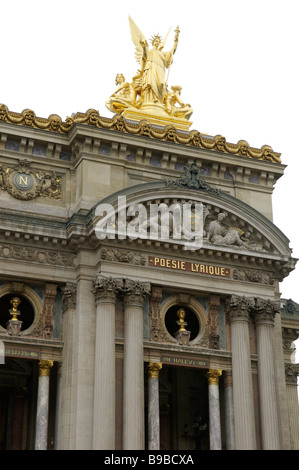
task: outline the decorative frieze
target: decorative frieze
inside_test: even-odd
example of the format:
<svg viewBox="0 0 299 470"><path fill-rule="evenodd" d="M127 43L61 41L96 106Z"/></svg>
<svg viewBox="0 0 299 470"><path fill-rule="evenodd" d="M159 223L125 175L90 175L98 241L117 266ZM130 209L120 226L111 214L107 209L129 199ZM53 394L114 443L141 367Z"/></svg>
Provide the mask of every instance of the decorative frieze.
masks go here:
<svg viewBox="0 0 299 470"><path fill-rule="evenodd" d="M143 266L146 264L146 257L143 255L139 253L127 250L123 250L107 248L103 248L101 254L101 258L102 260L111 261L116 261L118 262L131 264Z"/></svg>
<svg viewBox="0 0 299 470"><path fill-rule="evenodd" d="M268 285L273 285L274 281L273 274L265 271L254 270L248 269L241 269L237 268L239 269L234 269L233 274L233 279L243 281L253 282L256 283Z"/></svg>
<svg viewBox="0 0 299 470"><path fill-rule="evenodd" d="M6 244L0 244L0 258L11 259L31 262L35 262L45 264L63 266L73 266L74 264L75 254L61 251L56 251L48 250L40 248L36 248L25 246L21 246Z"/></svg>

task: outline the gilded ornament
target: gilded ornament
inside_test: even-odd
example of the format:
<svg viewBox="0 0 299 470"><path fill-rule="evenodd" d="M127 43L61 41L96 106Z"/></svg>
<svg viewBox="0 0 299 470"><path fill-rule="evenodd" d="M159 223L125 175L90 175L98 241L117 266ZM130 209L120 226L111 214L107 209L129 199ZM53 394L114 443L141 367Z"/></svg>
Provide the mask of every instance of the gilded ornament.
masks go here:
<svg viewBox="0 0 299 470"><path fill-rule="evenodd" d="M12 306L12 307L9 311L10 314L12 318L10 319L13 321L18 321L18 315L19 317L21 313L18 309L19 304L20 306L21 300L17 297L13 297L10 302Z"/></svg>
<svg viewBox="0 0 299 470"><path fill-rule="evenodd" d="M158 362L150 362L148 366L148 374L150 378L159 378L159 373L162 368L162 363Z"/></svg>
<svg viewBox="0 0 299 470"><path fill-rule="evenodd" d="M39 376L44 376L48 377L50 376L51 368L53 367L54 361L52 360L40 360L39 363Z"/></svg>
<svg viewBox="0 0 299 470"><path fill-rule="evenodd" d="M179 85L172 86L169 91L168 87L169 71L177 48L180 30L178 26L175 30L174 40L172 48L168 51L164 50L165 45L168 34L163 38L157 34L152 37L151 44L151 48L143 34L131 18L129 16L129 23L131 32L132 40L135 46L135 56L140 68L130 82L126 81L122 73L116 74L116 82L117 88L106 103L106 107L114 113L122 114L128 119L139 122L143 119L148 119L151 123L163 126L172 123L175 127L188 130L191 124L189 121L193 111L190 105L183 102L181 98L181 93L182 87Z"/></svg>
<svg viewBox="0 0 299 470"><path fill-rule="evenodd" d="M66 134L78 123L97 127L110 130L117 130L121 132L137 135L145 135L149 138L172 142L198 148L221 152L228 154L238 155L244 157L244 148L243 141L239 141L238 144L228 143L224 137L218 135L214 137L207 137L196 130L192 130L188 133L184 132L180 132L180 129L174 127L174 122L162 128L158 128L150 122L145 115L140 118L139 122L134 123L126 119L121 115L116 115L111 118L107 118L100 116L98 111L91 109L85 113L79 112L69 117L64 121L55 119L52 114L48 119L36 117L33 119L25 118L24 114L9 111L5 105L0 104L0 121L7 123L30 126L38 129ZM258 149L248 146L246 153L246 157L276 163L281 163L280 153L274 152L270 146L265 145ZM5 185L3 181L3 170L0 165L0 187L5 190Z"/></svg>
<svg viewBox="0 0 299 470"><path fill-rule="evenodd" d="M217 385L219 384L219 380L222 374L222 370L216 369L208 369L210 370L206 372L207 378L208 376L208 381L209 385Z"/></svg>

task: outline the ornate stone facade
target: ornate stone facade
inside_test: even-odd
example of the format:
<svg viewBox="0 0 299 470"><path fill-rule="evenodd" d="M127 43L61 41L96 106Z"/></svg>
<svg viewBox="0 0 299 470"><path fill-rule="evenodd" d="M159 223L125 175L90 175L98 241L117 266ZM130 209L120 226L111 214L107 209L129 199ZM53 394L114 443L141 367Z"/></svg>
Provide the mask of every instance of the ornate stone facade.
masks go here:
<svg viewBox="0 0 299 470"><path fill-rule="evenodd" d="M222 136L208 137L196 131L183 132L170 126L162 128L147 122L133 123L121 115L107 120L93 110L76 114L64 121L54 114L43 120L29 110L13 114L3 104L0 108L0 221L0 339L6 347L6 368L0 371L0 390L14 391L37 384L38 392L29 397L30 423L37 422L36 427L23 424L24 437L17 442L28 442L28 448L45 448L48 442L57 449L205 449L298 449L294 390L297 368L292 362L294 341L298 336L298 306L290 300L279 303L278 284L295 266L288 240L272 222L271 193L275 183L283 174L280 156L268 147L253 150L245 141L230 145ZM164 207L181 209L189 202L191 207L191 220L194 227L196 205L201 208L202 236L200 246L190 247L184 237L174 238L173 212L169 211L169 236L162 237L161 212ZM97 229L101 216L98 210L100 206L115 210L114 237L99 238ZM134 222L142 237L118 237L119 202L126 198L124 225ZM13 320L9 313L12 297L20 297L17 320ZM150 213L152 204L159 206L159 217L154 220ZM51 365L46 374L38 374L43 361ZM155 237L148 236L155 223ZM255 208L247 204L249 194ZM141 223L141 206L145 220ZM156 438L160 427L161 441Z"/></svg>

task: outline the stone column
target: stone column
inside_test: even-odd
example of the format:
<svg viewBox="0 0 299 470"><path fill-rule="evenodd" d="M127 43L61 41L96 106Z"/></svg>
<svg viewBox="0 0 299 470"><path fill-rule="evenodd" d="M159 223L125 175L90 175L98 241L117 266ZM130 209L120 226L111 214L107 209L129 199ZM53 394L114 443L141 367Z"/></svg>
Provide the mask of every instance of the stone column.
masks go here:
<svg viewBox="0 0 299 470"><path fill-rule="evenodd" d="M207 373L208 380L209 394L209 424L210 446L210 450L221 450L222 446L221 439L221 431L220 412L219 389L219 379L223 371L216 369L210 369Z"/></svg>
<svg viewBox="0 0 299 470"><path fill-rule="evenodd" d="M249 311L253 304L252 300L234 295L227 299L226 306L230 318L231 334L232 364L233 383L234 383L233 391L234 409L235 431L235 442L236 450L256 450L256 439L253 392L249 336Z"/></svg>
<svg viewBox="0 0 299 470"><path fill-rule="evenodd" d="M48 426L49 395L50 376L50 372L53 365L53 361L49 360L40 360L39 365L39 372L38 391L37 406L36 425L35 446L35 450L47 450Z"/></svg>
<svg viewBox="0 0 299 470"><path fill-rule="evenodd" d="M57 418L57 433L56 448L59 450L70 450L71 406L72 376L73 372L73 362L72 358L73 350L73 332L76 309L77 285L74 283L67 283L61 288L62 302L63 300L62 315L62 337L64 344L62 360L60 368L60 385Z"/></svg>
<svg viewBox="0 0 299 470"><path fill-rule="evenodd" d="M115 450L115 311L116 295L119 289L122 285L122 281L111 278L105 278L99 275L94 282L94 290L96 297L96 334L95 357L95 374L94 397L93 447L94 450Z"/></svg>
<svg viewBox="0 0 299 470"><path fill-rule="evenodd" d="M144 375L143 352L143 308L145 295L150 294L150 284L137 281L125 280L124 287L124 374L123 396L124 398L123 407L123 450L140 450L144 449Z"/></svg>
<svg viewBox="0 0 299 470"><path fill-rule="evenodd" d="M225 418L226 442L226 450L235 450L234 424L234 419L233 398L232 371L225 371L223 376L224 380L224 396Z"/></svg>
<svg viewBox="0 0 299 470"><path fill-rule="evenodd" d="M257 298L255 302L255 306L253 310L256 331L258 362L258 372L259 394L261 424L262 446L263 450L280 450L279 420L277 397L275 368L274 359L273 336L275 313L279 311L279 303Z"/></svg>
<svg viewBox="0 0 299 470"><path fill-rule="evenodd" d="M160 450L160 431L159 408L159 373L162 367L162 364L158 362L150 362L148 368L148 450Z"/></svg>
<svg viewBox="0 0 299 470"><path fill-rule="evenodd" d="M70 420L71 425L70 427L69 450L88 450L92 449L93 443L94 384L95 360L95 335L96 311L95 298L93 292L93 278L90 277L90 273L84 273L84 267L81 266L77 278L77 300L75 317L73 323L72 346L72 373L71 380L72 386L70 400L70 408L71 413ZM88 262L83 255L79 263Z"/></svg>

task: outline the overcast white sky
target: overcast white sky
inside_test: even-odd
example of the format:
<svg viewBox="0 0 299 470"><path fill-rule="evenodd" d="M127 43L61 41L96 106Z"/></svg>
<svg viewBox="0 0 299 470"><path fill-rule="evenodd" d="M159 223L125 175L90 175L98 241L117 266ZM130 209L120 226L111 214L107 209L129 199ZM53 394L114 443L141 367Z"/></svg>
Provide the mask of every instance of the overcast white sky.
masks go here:
<svg viewBox="0 0 299 470"><path fill-rule="evenodd" d="M171 47L176 26L180 27L179 44L169 76L170 85L178 84L182 86L182 99L193 106L192 128L211 135L222 134L229 142L236 143L243 138L250 146L259 148L266 143L282 155L282 161L287 167L285 174L276 184L273 199L275 224L288 236L295 257L299 257L298 189L299 155L298 135L299 83L298 51L299 45L298 0L179 0L126 1L76 0L1 0L1 47L0 101L12 111L19 112L26 108L34 110L37 116L46 117L54 113L60 115L63 120L74 112L96 108L102 116L111 117L104 103L115 89L115 76L120 71L129 82L137 70L128 19L129 14L148 39L154 34L164 35L172 27L167 44ZM282 297L290 298L299 303L299 266L281 286Z"/></svg>

